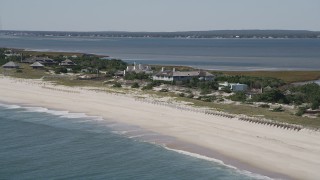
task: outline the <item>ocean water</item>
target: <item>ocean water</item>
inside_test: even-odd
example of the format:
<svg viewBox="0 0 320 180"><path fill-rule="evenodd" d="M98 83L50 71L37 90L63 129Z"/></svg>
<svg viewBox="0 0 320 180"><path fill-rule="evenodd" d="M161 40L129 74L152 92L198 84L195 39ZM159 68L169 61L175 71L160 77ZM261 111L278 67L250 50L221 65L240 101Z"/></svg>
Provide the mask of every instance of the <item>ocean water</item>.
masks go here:
<svg viewBox="0 0 320 180"><path fill-rule="evenodd" d="M220 163L203 158L199 158L169 150L161 146L145 142L134 138L130 138L123 134L116 133L110 124L98 117L90 117L83 114L70 113L63 111L55 111L37 107L24 107L13 105L0 104L0 179L116 179L150 179L154 180L175 179L188 179L192 180L199 179L231 180L268 179L268 178L226 166Z"/></svg>
<svg viewBox="0 0 320 180"><path fill-rule="evenodd" d="M138 63L152 64L179 65L189 66L207 69L220 70L243 70L247 71L254 70L320 70L320 39L177 39L155 38L69 38L65 37L61 38L53 37L16 37L0 36L0 47L24 48L32 50L45 51L62 51L91 53L103 55L108 55L115 58L120 58L132 64L134 60Z"/></svg>

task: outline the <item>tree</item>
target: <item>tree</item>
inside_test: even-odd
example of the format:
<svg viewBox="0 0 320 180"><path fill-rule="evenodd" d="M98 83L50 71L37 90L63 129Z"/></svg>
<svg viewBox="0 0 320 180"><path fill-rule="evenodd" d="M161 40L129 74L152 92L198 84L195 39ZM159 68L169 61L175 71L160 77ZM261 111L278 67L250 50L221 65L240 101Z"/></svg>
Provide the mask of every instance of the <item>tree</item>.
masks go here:
<svg viewBox="0 0 320 180"><path fill-rule="evenodd" d="M319 104L320 106L319 101L315 100L313 102L312 100L311 107L312 110L319 109Z"/></svg>
<svg viewBox="0 0 320 180"><path fill-rule="evenodd" d="M265 92L262 94L261 94L254 96L253 100L255 101L262 102L279 103L288 103L288 101L286 97L281 91L276 89L272 89L272 90Z"/></svg>

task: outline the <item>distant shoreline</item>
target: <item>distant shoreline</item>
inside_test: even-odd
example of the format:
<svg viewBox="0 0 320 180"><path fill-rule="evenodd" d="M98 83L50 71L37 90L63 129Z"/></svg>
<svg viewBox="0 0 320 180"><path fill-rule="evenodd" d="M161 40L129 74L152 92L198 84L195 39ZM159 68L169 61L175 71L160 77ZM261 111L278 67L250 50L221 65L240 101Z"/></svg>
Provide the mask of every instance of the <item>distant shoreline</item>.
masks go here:
<svg viewBox="0 0 320 180"><path fill-rule="evenodd" d="M13 35L27 36L50 37L113 37L113 38L117 37L124 38L124 37L131 38L135 37L150 38L187 38L261 38L265 39L270 38L320 38L320 31L296 30L222 30L200 31L189 31L167 32L138 32L116 31L92 31L87 32L65 31L33 31L11 30L1 30L0 34Z"/></svg>

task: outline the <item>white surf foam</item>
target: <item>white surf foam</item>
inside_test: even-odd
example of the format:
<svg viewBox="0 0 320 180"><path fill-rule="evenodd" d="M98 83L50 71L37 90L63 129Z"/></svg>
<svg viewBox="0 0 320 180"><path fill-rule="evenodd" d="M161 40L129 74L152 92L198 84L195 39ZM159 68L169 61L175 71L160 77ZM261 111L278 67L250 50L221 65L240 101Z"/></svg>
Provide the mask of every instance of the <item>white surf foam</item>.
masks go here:
<svg viewBox="0 0 320 180"><path fill-rule="evenodd" d="M224 166L234 170L239 173L256 179L261 180L272 180L274 179L263 175L258 174L248 171L244 170L240 170L237 168L233 166L225 164L223 161L209 157L198 154L185 151L181 150L173 149L166 147L164 147L165 149L179 153L185 155L200 159L217 163Z"/></svg>
<svg viewBox="0 0 320 180"><path fill-rule="evenodd" d="M22 107L18 105L9 105L0 103L0 106L5 108L8 109L18 109Z"/></svg>
<svg viewBox="0 0 320 180"><path fill-rule="evenodd" d="M75 119L79 119L84 118L92 120L101 121L103 120L103 118L99 116L89 116L84 113L72 113L68 111L51 110L43 107L24 107L13 105L7 105L4 107L13 108L21 108L25 110L27 112L35 112L46 113L57 116L64 118Z"/></svg>

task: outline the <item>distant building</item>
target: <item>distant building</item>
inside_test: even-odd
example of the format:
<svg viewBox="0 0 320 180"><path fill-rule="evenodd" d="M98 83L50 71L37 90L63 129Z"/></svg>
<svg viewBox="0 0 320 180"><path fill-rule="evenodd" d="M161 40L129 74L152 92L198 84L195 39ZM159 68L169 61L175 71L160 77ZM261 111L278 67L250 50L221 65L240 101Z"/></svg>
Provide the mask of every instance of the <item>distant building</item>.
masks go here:
<svg viewBox="0 0 320 180"><path fill-rule="evenodd" d="M29 66L32 67L34 69L43 69L44 67L44 65L38 62L35 62Z"/></svg>
<svg viewBox="0 0 320 180"><path fill-rule="evenodd" d="M219 83L219 90L224 90L222 89L228 88L232 91L237 92L243 92L248 90L248 86L245 84L235 83L231 83L226 82L222 83Z"/></svg>
<svg viewBox="0 0 320 180"><path fill-rule="evenodd" d="M182 81L189 80L193 78L197 78L200 80L211 81L214 79L214 75L213 75L210 73L202 70L196 71L176 71L174 67L173 70L169 70L169 71L162 68L162 70L158 73L153 76L153 80L166 81Z"/></svg>
<svg viewBox="0 0 320 180"><path fill-rule="evenodd" d="M125 76L126 72L126 70L123 71L119 70L115 72L114 75L115 76L117 77L121 77Z"/></svg>
<svg viewBox="0 0 320 180"><path fill-rule="evenodd" d="M58 65L63 66L74 66L78 65L69 59L67 59L63 61Z"/></svg>
<svg viewBox="0 0 320 180"><path fill-rule="evenodd" d="M138 64L138 65L134 62L135 63L131 66L127 66L126 71L126 72L130 72L129 73L131 72L140 73L152 74L154 72L150 69L152 68L148 65Z"/></svg>
<svg viewBox="0 0 320 180"><path fill-rule="evenodd" d="M23 63L29 63L31 64L35 62L38 62L44 65L53 65L57 64L57 62L50 58L46 57L30 57L32 58L28 58L21 61Z"/></svg>
<svg viewBox="0 0 320 180"><path fill-rule="evenodd" d="M4 51L6 58L9 57L19 57L22 55L20 53L16 52L17 51L10 49L8 49Z"/></svg>
<svg viewBox="0 0 320 180"><path fill-rule="evenodd" d="M11 61L7 63L2 66L3 68L10 69L19 68L19 65L15 63L12 61Z"/></svg>

